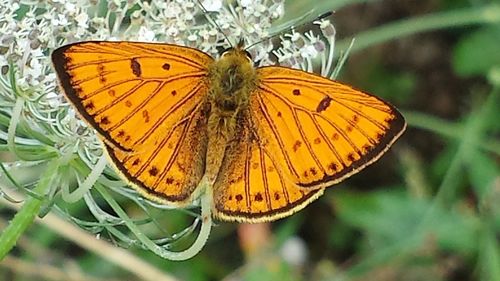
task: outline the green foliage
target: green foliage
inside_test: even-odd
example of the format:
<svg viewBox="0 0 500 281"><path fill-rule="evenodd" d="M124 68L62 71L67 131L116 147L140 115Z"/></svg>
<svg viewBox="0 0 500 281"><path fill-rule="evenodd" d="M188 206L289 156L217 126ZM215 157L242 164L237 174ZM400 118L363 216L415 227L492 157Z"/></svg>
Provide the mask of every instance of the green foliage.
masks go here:
<svg viewBox="0 0 500 281"><path fill-rule="evenodd" d="M29 100L29 93L17 92L0 107L0 188L3 197L13 202L20 197L12 191L22 192L26 198L14 215L14 205L5 200L0 203L0 257L7 257L0 264L0 280L65 280L41 271L36 265L42 261L44 269L54 272L69 271L78 280L221 280L353 280L500 281L500 140L500 6L493 1L424 1L430 11L423 12L408 1L381 1L341 0L320 2L310 11L311 1L288 1L287 13L277 28L310 20L325 11L336 9L333 21L338 17L343 26L366 21L370 27L348 34L337 42L336 52L344 52L352 38L357 38L346 63L349 73L344 73L357 87L380 95L403 110L410 128L392 150L377 163L341 185L326 190L324 197L294 216L272 224L272 233L261 253L250 255L242 247L236 224L216 223L205 250L189 261L174 262L163 259L157 245L178 249L194 241L192 220L194 211L159 210L148 205L137 194L124 191L114 172L107 168L91 191L94 201L86 197L73 204L63 200L75 192L74 186L83 182L90 171L84 157L70 151L61 155L60 139L49 133L52 125L44 124L34 127L27 121L19 96ZM392 56L391 49L403 38L417 35L415 42L426 39L436 42L442 56L419 70L408 61L386 63L387 56ZM282 250L291 237L300 237L308 250L306 264L291 264ZM127 249L117 253L117 260L107 254L108 248L100 251L73 245L82 241L108 241L112 249ZM31 223L46 211L50 220L41 223L50 228ZM374 47L363 58L370 57L363 63L356 63L357 54ZM99 1L98 13L103 13L111 1ZM18 271L20 261L35 272ZM49 222L54 214L61 220L55 227ZM450 92L426 94L429 90L444 89ZM8 165L13 159L25 165L21 167ZM28 11L24 5L17 17L22 18ZM417 49L421 46L406 44L404 48ZM79 236L80 227L90 236ZM61 225L61 221L71 221L73 226ZM117 261L133 261L127 267ZM341 20L344 14L357 16ZM434 75L446 77L433 81ZM415 11L412 16L406 16L407 11ZM137 214L133 219L127 213Z"/></svg>
<svg viewBox="0 0 500 281"><path fill-rule="evenodd" d="M477 237L479 224L479 220L464 210L457 209L449 210L442 208L436 209L427 223L422 224L422 219L427 216L429 211L432 207L432 200L424 198L415 198L399 189L391 191L372 192L368 194L351 193L347 191L343 193L337 193L333 199L333 203L341 219L351 225L363 230L367 236L367 241L371 241L369 247L373 252L378 248L385 248L399 241L407 244L404 248L419 247L423 246L413 244L411 237L421 235L420 231L427 236L435 246L447 251L456 251L466 255L473 255L477 245Z"/></svg>
<svg viewBox="0 0 500 281"><path fill-rule="evenodd" d="M485 75L495 66L500 66L499 44L500 42L500 25L485 26L478 29L471 33L464 35L456 45L453 54L453 65L456 72L460 75L465 77L470 76Z"/></svg>

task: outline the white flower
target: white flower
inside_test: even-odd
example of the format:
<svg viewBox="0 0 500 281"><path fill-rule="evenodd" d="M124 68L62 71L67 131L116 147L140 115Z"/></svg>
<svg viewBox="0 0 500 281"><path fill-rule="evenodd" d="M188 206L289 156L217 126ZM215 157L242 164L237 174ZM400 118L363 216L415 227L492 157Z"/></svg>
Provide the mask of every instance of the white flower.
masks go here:
<svg viewBox="0 0 500 281"><path fill-rule="evenodd" d="M58 94L54 91L49 91L45 96L45 97L47 101L49 106L53 108L57 107L61 105L60 100L60 95Z"/></svg>
<svg viewBox="0 0 500 281"><path fill-rule="evenodd" d="M137 35L139 41L144 41L149 42L154 41L155 37L155 33L151 30L144 26L141 26L138 33L138 37Z"/></svg>
<svg viewBox="0 0 500 281"><path fill-rule="evenodd" d="M75 17L75 19L77 23L78 27L86 29L88 28L88 23L89 17L87 13L82 13L84 12L80 13Z"/></svg>
<svg viewBox="0 0 500 281"><path fill-rule="evenodd" d="M179 29L173 26L172 26L167 29L166 34L168 36L174 37L178 35L179 33Z"/></svg>
<svg viewBox="0 0 500 281"><path fill-rule="evenodd" d="M304 58L315 58L318 54L317 50L316 49L313 45L308 45L301 49L301 56Z"/></svg>
<svg viewBox="0 0 500 281"><path fill-rule="evenodd" d="M58 18L53 18L52 24L55 26L64 26L62 27L69 25L67 18L62 14L60 14L56 17Z"/></svg>
<svg viewBox="0 0 500 281"><path fill-rule="evenodd" d="M177 3L170 3L163 5L159 5L159 7L162 11L165 18L172 19L174 19L182 15L183 12L181 6Z"/></svg>
<svg viewBox="0 0 500 281"><path fill-rule="evenodd" d="M221 10L222 8L222 1L220 0L205 0L201 2L203 6L207 11L212 12L217 12Z"/></svg>
<svg viewBox="0 0 500 281"><path fill-rule="evenodd" d="M75 4L70 2L66 2L65 4L64 2L64 6L66 11L69 15L73 15L76 14L77 11L76 6Z"/></svg>
<svg viewBox="0 0 500 281"><path fill-rule="evenodd" d="M251 5L255 3L255 0L241 0L239 1L241 6L242 7L247 8L251 7Z"/></svg>

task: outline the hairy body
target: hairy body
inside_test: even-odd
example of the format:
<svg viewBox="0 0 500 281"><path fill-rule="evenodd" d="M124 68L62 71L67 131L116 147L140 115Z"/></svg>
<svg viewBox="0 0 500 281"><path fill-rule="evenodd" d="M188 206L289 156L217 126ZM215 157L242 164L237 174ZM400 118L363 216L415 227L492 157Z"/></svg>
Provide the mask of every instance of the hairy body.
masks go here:
<svg viewBox="0 0 500 281"><path fill-rule="evenodd" d="M239 45L226 51L218 60L196 49L168 44L129 42L108 42L90 41L70 44L53 51L52 59L64 93L84 120L97 131L111 160L122 175L147 198L163 203L185 206L200 198L214 217L229 221L254 222L272 221L289 215L301 209L320 196L325 188L341 181L379 159L403 132L406 126L403 116L392 106L376 97L335 81L307 72L279 66L254 67L249 54Z"/></svg>
<svg viewBox="0 0 500 281"><path fill-rule="evenodd" d="M216 179L222 163L227 145L233 138L238 129L238 125L242 126L244 124L238 124L238 120L243 120L244 115L248 107L249 95L257 88L258 78L250 57L247 52L238 46L223 53L220 59L215 61L209 66L208 79L211 83L208 97L210 106L210 110L207 129L209 138L208 143L206 166L205 175L210 183L213 183Z"/></svg>

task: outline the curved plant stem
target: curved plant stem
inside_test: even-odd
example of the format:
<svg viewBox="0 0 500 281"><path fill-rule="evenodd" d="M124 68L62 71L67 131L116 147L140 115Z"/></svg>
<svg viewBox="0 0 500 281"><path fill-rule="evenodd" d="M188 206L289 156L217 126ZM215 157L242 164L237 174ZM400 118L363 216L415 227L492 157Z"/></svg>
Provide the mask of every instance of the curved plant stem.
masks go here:
<svg viewBox="0 0 500 281"><path fill-rule="evenodd" d="M0 261L4 258L15 245L16 242L22 234L33 222L36 216L39 212L43 201L33 197L28 197L23 206L16 214L13 219L0 235ZM49 190L57 172L58 160L52 160L47 166L38 183L33 192L41 196L42 196Z"/></svg>
<svg viewBox="0 0 500 281"><path fill-rule="evenodd" d="M434 133L438 134L447 138L460 139L462 138L464 133L464 129L462 125L445 120L439 118L431 115L414 111L402 111L408 123L412 127L430 131ZM491 139L485 138L481 142L477 143L478 146L487 151L500 155L500 141L495 139Z"/></svg>
<svg viewBox="0 0 500 281"><path fill-rule="evenodd" d="M147 249L152 251L159 256L166 259L175 261L186 260L194 256L202 249L206 242L210 233L211 227L212 226L211 209L212 201L211 194L207 193L210 189L205 182L201 189L203 191L201 195L201 228L197 238L193 244L186 250L179 252L172 252L156 244L148 238L128 216L126 213L101 184L97 183L95 186L96 190L101 193L103 197L120 218L124 221L125 224L137 238Z"/></svg>
<svg viewBox="0 0 500 281"><path fill-rule="evenodd" d="M10 120L8 130L7 145L9 149L12 153L17 154L16 151L15 141L16 135L16 129L21 117L21 113L24 105L24 99L20 97L18 97L12 111L11 119Z"/></svg>
<svg viewBox="0 0 500 281"><path fill-rule="evenodd" d="M59 216L56 212L50 212L43 219L35 219L36 222L51 230L62 237L91 252L133 274L138 278L133 280L154 281L179 281L176 277L165 272L137 256L127 249L121 248L103 239L96 239L96 236L81 228L77 225L63 217ZM60 268L63 272L64 276L57 279L51 273L52 278L42 280L68 280L70 275L75 278L70 280L99 280L101 279L90 278L92 274L86 272L80 279L70 273L65 271ZM19 209L17 205L5 200L0 200L0 204L4 204L9 208L18 211ZM14 267L15 271L26 274L26 268L22 267ZM41 270L51 272L50 266L44 264ZM37 266L27 265L31 267L28 270L34 270L33 275L35 276L35 272L39 269ZM43 277L44 272L37 272L36 276ZM22 194L14 193L18 199ZM5 262L9 258L13 256L8 256L2 261ZM70 259L65 259L71 262L77 262ZM129 280L134 279L129 276ZM22 258L18 261L22 262Z"/></svg>
<svg viewBox="0 0 500 281"><path fill-rule="evenodd" d="M343 8L344 7L358 3L371 2L375 0L334 0L336 1L328 0L316 0L313 5L308 1L285 1L287 2L285 6L286 11L283 16L274 22L272 28L269 30L270 34L278 34L281 32L285 32L293 26L297 27L305 23L308 23L326 12L335 11Z"/></svg>
<svg viewBox="0 0 500 281"><path fill-rule="evenodd" d="M451 201L452 203L455 192L457 182L461 177L461 167L463 163L463 159L469 155L476 144L480 142L485 133L487 118L492 110L495 110L495 104L497 104L497 98L500 93L500 88L495 88L491 93L479 112L476 112L471 115L466 123L461 141L449 167L434 198L434 206L448 208ZM429 212L432 218L432 208Z"/></svg>
<svg viewBox="0 0 500 281"><path fill-rule="evenodd" d="M370 46L394 39L398 39L408 35L445 28L456 27L478 24L500 23L500 5L496 4L492 4L480 7L467 8L458 10L442 12L397 21L360 33L355 36L356 40L355 44L351 49L351 53L364 49ZM350 45L352 38L348 38L338 41L337 50L344 50Z"/></svg>
<svg viewBox="0 0 500 281"><path fill-rule="evenodd" d="M96 164L91 170L87 177L80 185L76 190L71 193L68 188L62 188L61 193L63 200L70 203L74 203L80 200L83 196L83 195L89 191L101 175L105 168L107 163L107 159L105 155L102 155Z"/></svg>

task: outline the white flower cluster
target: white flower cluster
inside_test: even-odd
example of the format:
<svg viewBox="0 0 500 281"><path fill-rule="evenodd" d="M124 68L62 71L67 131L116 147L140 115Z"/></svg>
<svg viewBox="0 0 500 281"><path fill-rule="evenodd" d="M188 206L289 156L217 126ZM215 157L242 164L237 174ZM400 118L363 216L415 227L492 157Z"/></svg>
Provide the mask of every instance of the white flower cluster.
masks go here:
<svg viewBox="0 0 500 281"><path fill-rule="evenodd" d="M53 50L63 45L77 41L102 40L155 41L195 47L216 57L219 51L234 45L242 39L258 65L279 64L311 71L315 63L320 63L322 75L331 75L335 30L328 20L317 20L323 36L308 32L302 34L291 29L278 35L269 33L272 23L284 14L284 0L234 0L227 4L220 0L38 0L0 0L0 116L11 116L8 129L4 123L0 124L0 142L22 146L30 153L47 144L61 162L70 161L76 151L88 167L93 167L100 174L104 168L101 146L94 131L77 117L73 109L63 97L57 85L56 77L51 65L50 55ZM53 172L64 176L60 189L68 202L83 196L88 207L99 222L103 222L108 227L115 224L122 224L122 220L100 209L98 204L87 192L93 183L89 178L94 178L94 182L99 175L87 177L71 195L68 182L74 172L80 183L80 171L69 169L70 173ZM99 177L109 187L118 187L115 191L130 198L137 198L135 191L121 188L122 182L118 184L104 177ZM16 126L20 124L38 134L25 134L17 135ZM33 157L34 161L16 161L24 166L44 160L44 153L41 157ZM198 220L195 220L192 226L181 232L181 236L191 233L196 227ZM152 206L164 208L151 202L134 199L143 209L145 201ZM270 41L280 38L282 47L276 49ZM115 237L119 240L127 236L122 234ZM53 185L54 195L59 185ZM166 243L155 239L155 243ZM134 240L126 238L125 243Z"/></svg>
<svg viewBox="0 0 500 281"><path fill-rule="evenodd" d="M216 56L221 49L234 45L243 39L254 59L260 65L274 64L276 60L283 65L312 71L314 62L321 58L321 74L328 75L331 71L335 30L328 20L323 19L316 22L323 33L321 37L310 32L302 34L291 29L287 34L281 33L282 47L276 49L271 42L272 35L268 34L272 22L284 14L284 0L239 0L225 5L222 0L147 0L52 0L46 1L0 0L0 103L12 106L15 100L10 77L15 77L16 92L21 92L34 110L40 110L46 114L64 111L67 116L59 119L68 128L57 130L67 132L69 136L74 136L77 131L81 135L85 125L74 118L74 114L60 94L55 75L51 67L50 54L55 48L71 42L90 40L120 40L165 42L195 47ZM26 114L33 117L44 115L39 113Z"/></svg>
<svg viewBox="0 0 500 281"><path fill-rule="evenodd" d="M278 58L279 65L302 69L310 72L314 72L314 65L318 65L312 61L320 56L320 63L321 67L320 74L326 77L334 78L332 66L335 60L334 55L335 36L336 32L334 27L328 19L319 19L313 23L319 26L323 37L314 34L311 30L303 34L293 31L291 33L281 36L281 47L273 51L274 55Z"/></svg>

